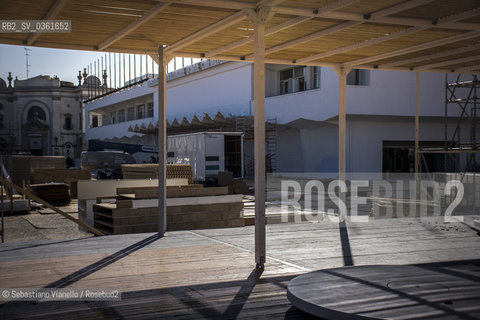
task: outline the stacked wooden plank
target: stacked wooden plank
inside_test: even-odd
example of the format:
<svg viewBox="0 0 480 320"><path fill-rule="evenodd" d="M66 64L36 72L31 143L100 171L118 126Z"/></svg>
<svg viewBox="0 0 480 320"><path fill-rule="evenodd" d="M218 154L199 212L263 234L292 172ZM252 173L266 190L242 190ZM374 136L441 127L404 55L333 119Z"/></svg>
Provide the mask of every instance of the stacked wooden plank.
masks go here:
<svg viewBox="0 0 480 320"><path fill-rule="evenodd" d="M11 156L11 173L12 181L16 184L22 186L22 181L33 181L34 171L40 169L65 169L65 158L61 156Z"/></svg>
<svg viewBox="0 0 480 320"><path fill-rule="evenodd" d="M56 182L69 184L73 181L84 180L91 180L91 174L89 170L75 169L63 169L58 168L54 169L33 169L33 178L32 182L36 184L46 183L51 182Z"/></svg>
<svg viewBox="0 0 480 320"><path fill-rule="evenodd" d="M36 184L30 185L31 191L40 198L45 201L51 204L59 206L60 205L64 205L69 204L71 200L69 190L69 186L64 183L46 183L44 184Z"/></svg>
<svg viewBox="0 0 480 320"><path fill-rule="evenodd" d="M154 179L158 178L158 164L122 164L123 179ZM166 166L166 179L184 178L188 179L189 184L193 184L193 173L191 165L185 164L170 164Z"/></svg>
<svg viewBox="0 0 480 320"><path fill-rule="evenodd" d="M154 179L158 178L158 164L121 164L124 179Z"/></svg>
<svg viewBox="0 0 480 320"><path fill-rule="evenodd" d="M216 228L244 226L242 195L228 195L228 187L205 188L201 185L191 185L179 187L167 187L167 231L182 230ZM94 227L108 234L117 234L147 232L153 232L158 231L158 187L138 187L136 188L118 188L116 203L98 203L93 205L94 219Z"/></svg>
<svg viewBox="0 0 480 320"><path fill-rule="evenodd" d="M33 173L33 183L38 184L52 182L56 182L68 184L70 187L71 198L77 198L77 180L91 180L91 173L89 170L75 169L35 169Z"/></svg>

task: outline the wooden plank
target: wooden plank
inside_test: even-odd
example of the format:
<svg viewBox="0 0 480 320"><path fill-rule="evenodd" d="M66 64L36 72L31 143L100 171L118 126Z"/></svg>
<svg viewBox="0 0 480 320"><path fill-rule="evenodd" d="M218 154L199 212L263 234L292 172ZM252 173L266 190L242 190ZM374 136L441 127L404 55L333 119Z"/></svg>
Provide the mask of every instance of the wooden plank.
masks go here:
<svg viewBox="0 0 480 320"><path fill-rule="evenodd" d="M230 203L225 203L208 204L200 205L187 205L173 206L167 207L167 212L170 213L175 213L175 214L187 212L219 212L233 210L237 210L239 211L243 209L243 203L237 202L232 202Z"/></svg>
<svg viewBox="0 0 480 320"><path fill-rule="evenodd" d="M243 196L241 195L225 195L221 196L212 196L196 197L174 198L167 198L167 206L193 205L215 204L226 203L238 202L242 202Z"/></svg>
<svg viewBox="0 0 480 320"><path fill-rule="evenodd" d="M173 188L167 189L167 198L192 197L210 196L227 195L228 193L228 187L210 187L208 188ZM158 189L152 190L138 190L138 189L134 191L136 199L149 198L158 198Z"/></svg>
<svg viewBox="0 0 480 320"><path fill-rule="evenodd" d="M121 200L117 199L116 202L116 207L119 208L132 208L133 206L133 201L131 200Z"/></svg>
<svg viewBox="0 0 480 320"><path fill-rule="evenodd" d="M47 169L37 168L33 170L33 178L32 182L36 184L52 182L71 183L72 181L83 180L91 180L91 174L89 170L75 169Z"/></svg>
<svg viewBox="0 0 480 320"><path fill-rule="evenodd" d="M130 194L134 194L136 190L149 191L158 191L158 186L148 186L144 187L121 187L117 188L117 194L123 194L127 193ZM169 185L169 180L171 179L167 179L167 190L190 189L204 188L202 187L204 186L200 184L178 185Z"/></svg>
<svg viewBox="0 0 480 320"><path fill-rule="evenodd" d="M115 197L117 194L116 189L123 187L137 187L158 186L158 180L154 179L150 180L136 179L138 180L78 180L78 199L95 199L98 197Z"/></svg>

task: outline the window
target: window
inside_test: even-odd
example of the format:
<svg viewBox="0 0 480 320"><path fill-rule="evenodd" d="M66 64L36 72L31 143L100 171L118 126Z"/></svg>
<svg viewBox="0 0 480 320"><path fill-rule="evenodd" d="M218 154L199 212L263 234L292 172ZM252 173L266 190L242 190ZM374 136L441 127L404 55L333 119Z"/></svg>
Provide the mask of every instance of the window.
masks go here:
<svg viewBox="0 0 480 320"><path fill-rule="evenodd" d="M123 109L119 110L118 111L118 122L125 122L125 110Z"/></svg>
<svg viewBox="0 0 480 320"><path fill-rule="evenodd" d="M369 85L369 74L370 76L369 70L358 69L354 69L346 76L347 85L350 85L365 86Z"/></svg>
<svg viewBox="0 0 480 320"><path fill-rule="evenodd" d="M135 108L137 108L137 119L141 119L145 118L145 105L143 104L141 105L139 105Z"/></svg>
<svg viewBox="0 0 480 320"><path fill-rule="evenodd" d="M306 67L296 67L280 71L280 94L284 94L302 91L306 91L305 74Z"/></svg>
<svg viewBox="0 0 480 320"><path fill-rule="evenodd" d="M312 88L315 89L320 88L320 83L321 67L316 66L312 68L312 73L313 71L312 78Z"/></svg>
<svg viewBox="0 0 480 320"><path fill-rule="evenodd" d="M65 115L64 124L64 128L65 130L69 130L73 129L72 124L72 119L71 115Z"/></svg>
<svg viewBox="0 0 480 320"><path fill-rule="evenodd" d="M116 112L114 111L110 113L111 124L115 124L116 122Z"/></svg>
<svg viewBox="0 0 480 320"><path fill-rule="evenodd" d="M92 118L92 122L91 127L98 127L99 123L99 120L97 115L93 115Z"/></svg>
<svg viewBox="0 0 480 320"><path fill-rule="evenodd" d="M46 115L45 111L41 108L37 106L34 106L30 108L27 115L28 120L33 121L41 120L45 121L46 119Z"/></svg>
<svg viewBox="0 0 480 320"><path fill-rule="evenodd" d="M154 111L153 102L151 102L147 104L147 117L149 118L153 117L154 113Z"/></svg>
<svg viewBox="0 0 480 320"><path fill-rule="evenodd" d="M129 107L127 110L127 121L135 120L135 108L133 107Z"/></svg>

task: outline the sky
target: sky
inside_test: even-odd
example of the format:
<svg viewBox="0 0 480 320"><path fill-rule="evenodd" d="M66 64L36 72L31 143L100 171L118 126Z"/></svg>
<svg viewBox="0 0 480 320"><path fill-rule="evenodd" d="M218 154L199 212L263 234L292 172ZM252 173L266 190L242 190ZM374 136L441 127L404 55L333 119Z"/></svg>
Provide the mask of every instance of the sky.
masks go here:
<svg viewBox="0 0 480 320"><path fill-rule="evenodd" d="M64 81L69 81L78 84L78 71L83 71L83 69L104 57L108 56L108 53L74 50L56 49L0 44L0 77L7 82L8 72L12 72L13 78L18 77L18 79L23 80L27 78L26 61L26 52L25 48L29 49L28 53L29 55L29 78L40 75L57 76ZM138 65L140 64L139 56L138 54L136 60L137 64L136 73L140 77L140 69ZM182 67L181 62L181 58L177 58L176 69ZM168 71L172 71L174 65L172 60L169 64ZM191 59L184 59L185 65L191 64ZM148 61L149 73L151 73L151 63ZM200 59L193 59L194 64ZM145 66L141 72L145 74ZM121 76L118 82L123 81ZM126 68L128 68L128 59L127 64ZM131 58L133 62L133 54ZM157 67L155 63L154 68Z"/></svg>
<svg viewBox="0 0 480 320"><path fill-rule="evenodd" d="M62 80L78 83L77 76L79 71L94 61L101 58L106 53L100 53L87 51L56 49L50 49L37 47L33 47L10 45L0 45L0 77L7 82L8 72L12 72L13 78L17 77L22 80L27 78L26 69L26 48L30 49L29 54L29 77L40 75L58 76Z"/></svg>

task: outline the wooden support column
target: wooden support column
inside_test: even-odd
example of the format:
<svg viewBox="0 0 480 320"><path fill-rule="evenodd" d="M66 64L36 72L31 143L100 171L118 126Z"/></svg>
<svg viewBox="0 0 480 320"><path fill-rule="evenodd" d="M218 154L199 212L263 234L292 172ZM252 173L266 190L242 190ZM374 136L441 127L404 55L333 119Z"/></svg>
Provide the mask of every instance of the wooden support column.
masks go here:
<svg viewBox="0 0 480 320"><path fill-rule="evenodd" d="M271 7L263 7L252 10L247 10L247 15L254 25L254 157L255 201L255 259L257 268L263 268L266 258L266 240L265 217L265 187L266 183L265 162L265 26L266 22L270 16Z"/></svg>
<svg viewBox="0 0 480 320"><path fill-rule="evenodd" d="M1 213L1 231L2 229L1 243L4 243L5 241L5 233L4 214L4 197L3 192L4 194L4 188L3 183L0 182L0 189Z"/></svg>
<svg viewBox="0 0 480 320"><path fill-rule="evenodd" d="M339 89L338 112L338 163L338 167L339 179L343 181L345 180L346 164L346 76L352 69L342 66L336 69L339 79Z"/></svg>
<svg viewBox="0 0 480 320"><path fill-rule="evenodd" d="M419 141L419 72L416 72L415 77L415 89L416 87L415 102L415 168L416 194L416 198L419 199L420 189L420 179L419 175L420 169L420 164Z"/></svg>
<svg viewBox="0 0 480 320"><path fill-rule="evenodd" d="M345 182L346 178L346 78L351 69L344 66L341 66L335 69L338 75L339 79L339 89L338 112L338 179ZM346 204L346 193L339 191L339 196L342 201ZM339 221L342 222L346 219L346 216L340 211Z"/></svg>
<svg viewBox="0 0 480 320"><path fill-rule="evenodd" d="M158 74L158 162L159 166L158 175L159 192L158 205L159 214L158 219L158 233L159 237L163 237L166 230L166 154L166 143L167 139L166 126L166 62L167 60L164 54L164 48L161 44L159 47Z"/></svg>

